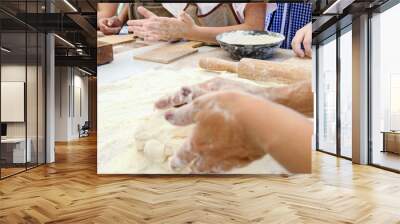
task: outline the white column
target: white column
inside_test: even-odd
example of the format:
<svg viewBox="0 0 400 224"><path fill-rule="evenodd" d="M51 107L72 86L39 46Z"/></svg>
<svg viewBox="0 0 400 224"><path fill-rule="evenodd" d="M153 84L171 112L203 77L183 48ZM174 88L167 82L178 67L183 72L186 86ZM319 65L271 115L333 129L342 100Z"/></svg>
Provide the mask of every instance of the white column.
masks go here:
<svg viewBox="0 0 400 224"><path fill-rule="evenodd" d="M353 97L352 102L352 159L354 163L363 164L368 164L368 38L368 15L363 15L353 20L352 28L353 30L352 41L353 50L352 61L353 64L352 69L353 76L352 83L352 93Z"/></svg>
<svg viewBox="0 0 400 224"><path fill-rule="evenodd" d="M47 50L46 55L46 61L47 65L46 70L46 126L46 163L51 163L55 161L55 147L54 143L55 129L55 52L54 47L55 49L54 34L47 34L46 39Z"/></svg>

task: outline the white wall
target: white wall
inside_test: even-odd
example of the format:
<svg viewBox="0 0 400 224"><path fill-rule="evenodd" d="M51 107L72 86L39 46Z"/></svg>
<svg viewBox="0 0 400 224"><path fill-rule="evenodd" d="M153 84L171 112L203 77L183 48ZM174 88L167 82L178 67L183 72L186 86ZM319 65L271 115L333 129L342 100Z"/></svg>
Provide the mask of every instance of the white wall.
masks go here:
<svg viewBox="0 0 400 224"><path fill-rule="evenodd" d="M25 77L26 73L25 68L26 70L25 65L2 65L1 68L1 81L7 82L8 81L12 81L25 82ZM24 137L25 135L25 123L23 122L10 122L12 123L7 123L7 136L10 137ZM6 108L1 108L1 110L6 110Z"/></svg>
<svg viewBox="0 0 400 224"><path fill-rule="evenodd" d="M54 112L55 118L55 141L67 141L68 139L69 126L68 121L69 112L68 110L69 106L68 99L69 101L68 90L70 82L69 71L68 67L56 67L55 70L55 114Z"/></svg>
<svg viewBox="0 0 400 224"><path fill-rule="evenodd" d="M26 70L25 65L2 65L1 68L1 81L16 81L25 82L25 77L26 73L25 68ZM14 137L25 137L25 130L26 124L23 122L7 122L7 137L13 138ZM8 108L1 108L1 110L5 110Z"/></svg>
<svg viewBox="0 0 400 224"><path fill-rule="evenodd" d="M19 82L26 82L25 78L26 74L26 69L25 65L19 65L5 64L1 66L1 81L6 82L18 81ZM25 137L25 126L26 126L25 122L7 122L7 136L10 137ZM36 96L36 92L34 93L27 93L28 97L31 96ZM32 69L33 68L28 66L28 71ZM1 110L7 110L7 108L1 108ZM28 120L30 120L29 117Z"/></svg>
<svg viewBox="0 0 400 224"><path fill-rule="evenodd" d="M29 140L29 147L32 152L32 161L35 162L37 157L40 163L44 163L44 158L45 142L44 138L45 132L44 128L45 124L44 115L45 98L44 93L44 74L42 73L41 66L27 66L19 64L4 64L1 66L2 76L2 86L4 82L17 82L24 83L26 88L26 107L25 104L25 100L19 103L23 104L19 108L7 106L2 103L1 109L3 113L6 111L9 113L22 113L22 121L18 122L5 122L7 125L7 138L25 138L26 135ZM10 96L5 95L4 89L2 89L2 99L6 98L7 100ZM23 89L18 92L24 95L25 89ZM26 111L26 121L24 116ZM13 111L11 110L20 110L18 111Z"/></svg>
<svg viewBox="0 0 400 224"><path fill-rule="evenodd" d="M1 81L1 109L2 107L1 114L1 122L24 122L25 118L24 119L25 87L25 82L7 82Z"/></svg>
<svg viewBox="0 0 400 224"><path fill-rule="evenodd" d="M81 103L81 110L82 110L81 114L77 113L78 112L75 113L76 119L74 126L77 127L78 123L82 126L85 122L89 120L89 109L88 111L89 101L88 80L88 76L83 76L84 74L80 72L79 71L79 75L75 75L75 86L79 87L81 90L81 99L80 97ZM74 136L79 137L78 134L80 133L76 132ZM74 129L77 131L77 128Z"/></svg>
<svg viewBox="0 0 400 224"><path fill-rule="evenodd" d="M55 121L56 125L55 138L56 141L69 141L79 138L78 125L83 125L88 119L88 78L84 76L79 70L69 67L56 67L56 79L55 86L56 84L55 99Z"/></svg>

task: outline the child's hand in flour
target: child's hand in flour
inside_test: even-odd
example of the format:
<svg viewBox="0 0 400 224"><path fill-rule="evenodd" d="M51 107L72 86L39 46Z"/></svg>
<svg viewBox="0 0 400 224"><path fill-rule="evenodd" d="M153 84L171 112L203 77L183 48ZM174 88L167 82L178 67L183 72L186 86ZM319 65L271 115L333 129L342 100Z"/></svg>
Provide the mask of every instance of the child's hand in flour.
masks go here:
<svg viewBox="0 0 400 224"><path fill-rule="evenodd" d="M217 91L238 91L245 92L250 94L262 96L264 93L263 88L251 84L245 83L240 82L228 79L219 78L215 78L199 84L189 86L185 86L175 93L166 96L161 98L155 104L156 109L163 109L180 106L191 102L197 98L205 94Z"/></svg>
<svg viewBox="0 0 400 224"><path fill-rule="evenodd" d="M255 160L260 158L266 153L257 140L257 136L252 135L247 128L246 121L252 118L247 116L247 111L253 109L249 106L255 101L261 101L257 97L236 92L215 92L200 97L188 104L176 109L170 110L165 113L165 118L171 123L175 125L182 126L197 123L191 136L180 149L171 159L170 164L172 169L177 169L189 166L194 173L216 173L226 171L236 167L241 167Z"/></svg>
<svg viewBox="0 0 400 224"><path fill-rule="evenodd" d="M311 171L311 146L312 124L308 119L292 110L256 96L245 93L230 91L218 91L198 97L186 105L167 111L164 116L172 125L183 126L195 123L196 124L191 135L182 146L172 157L170 161L171 168L178 169L189 166L194 173L215 173L227 171L237 167L242 167L262 157L268 153L291 173L306 173Z"/></svg>
<svg viewBox="0 0 400 224"><path fill-rule="evenodd" d="M157 109L164 109L172 107L177 107L191 102L197 98L211 92L222 91L237 91L246 93L263 98L263 99L272 101L281 104L297 111L303 114L312 115L313 109L313 94L311 86L311 81L305 81L296 83L291 85L274 87L263 87L228 79L220 78L215 78L205 82L191 86L185 86L175 93L161 98L154 104Z"/></svg>

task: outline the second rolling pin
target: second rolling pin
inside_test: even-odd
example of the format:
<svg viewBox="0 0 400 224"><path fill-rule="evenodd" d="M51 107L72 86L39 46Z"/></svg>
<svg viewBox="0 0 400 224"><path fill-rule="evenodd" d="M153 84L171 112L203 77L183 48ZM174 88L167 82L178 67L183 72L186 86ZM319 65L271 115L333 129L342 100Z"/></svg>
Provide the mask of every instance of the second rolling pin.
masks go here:
<svg viewBox="0 0 400 224"><path fill-rule="evenodd" d="M241 59L239 62L233 62L215 58L202 58L199 62L199 66L204 69L215 71L226 71L239 74L239 77L258 81L273 82L289 84L311 79L311 66L304 66L286 62L280 62L268 61L246 58Z"/></svg>

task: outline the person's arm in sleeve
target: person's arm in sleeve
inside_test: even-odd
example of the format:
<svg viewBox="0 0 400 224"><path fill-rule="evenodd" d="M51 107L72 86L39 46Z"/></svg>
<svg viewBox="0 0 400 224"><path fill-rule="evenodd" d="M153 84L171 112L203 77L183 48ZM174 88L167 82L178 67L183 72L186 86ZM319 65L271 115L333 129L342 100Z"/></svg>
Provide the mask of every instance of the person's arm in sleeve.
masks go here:
<svg viewBox="0 0 400 224"><path fill-rule="evenodd" d="M245 14L244 22L241 24L231 26L221 27L208 27L194 26L191 32L189 32L185 37L186 39L202 41L209 42L216 42L216 36L221 33L226 32L237 30L256 30L263 31L265 28L266 4L262 3L248 3L245 9L244 16Z"/></svg>
<svg viewBox="0 0 400 224"><path fill-rule="evenodd" d="M142 7L138 7L138 12L143 15L146 19L128 21L129 30L138 36L148 40L168 40L184 39L200 41L211 43L216 43L216 36L220 33L237 30L264 30L265 25L266 3L248 3L245 9L245 15L244 22L241 24L231 26L219 27L204 27L196 25L192 18L188 14L184 12L177 18L159 17L146 9Z"/></svg>

